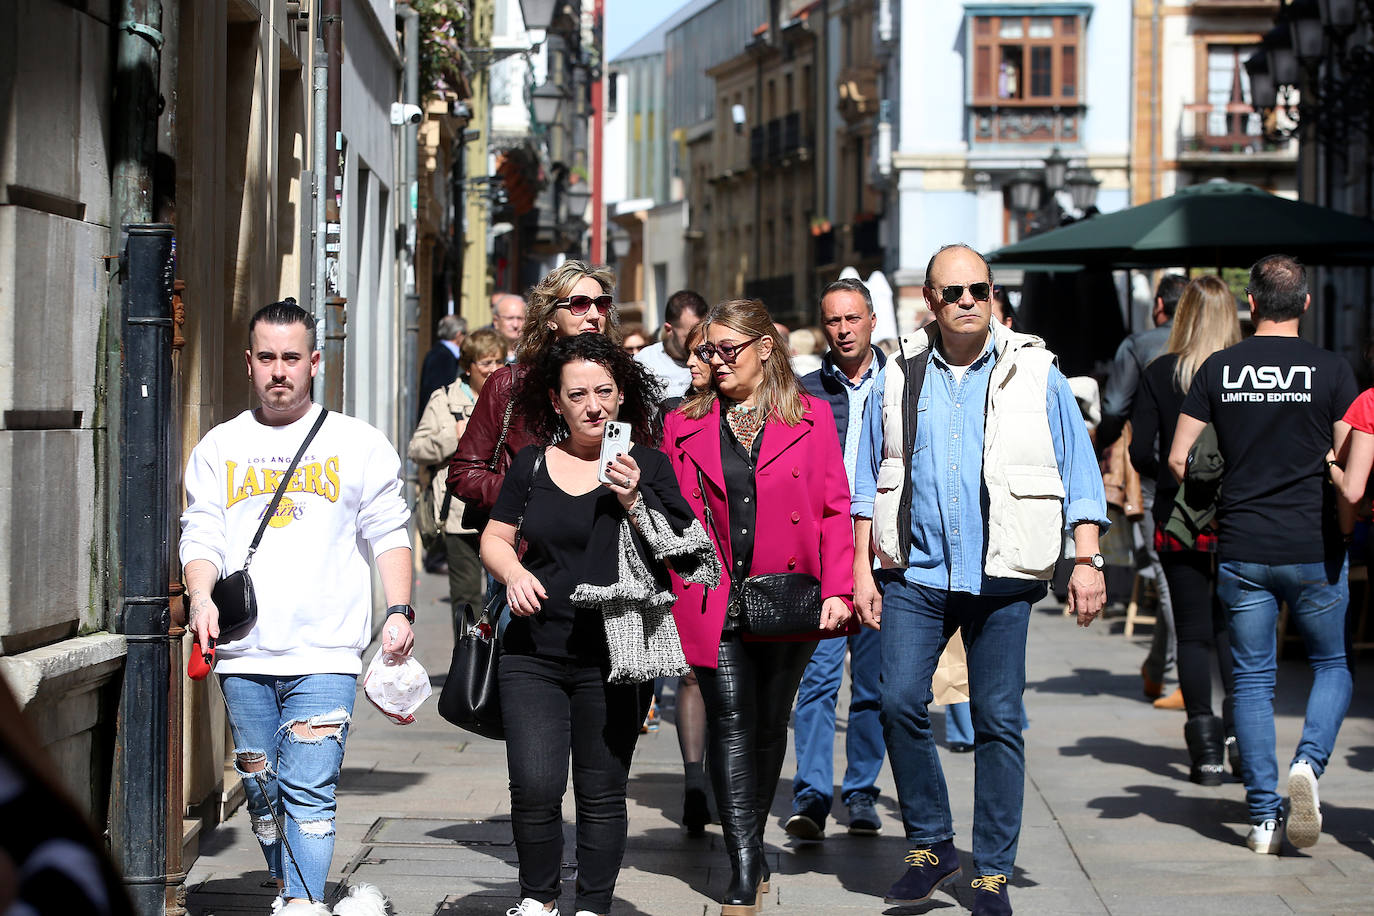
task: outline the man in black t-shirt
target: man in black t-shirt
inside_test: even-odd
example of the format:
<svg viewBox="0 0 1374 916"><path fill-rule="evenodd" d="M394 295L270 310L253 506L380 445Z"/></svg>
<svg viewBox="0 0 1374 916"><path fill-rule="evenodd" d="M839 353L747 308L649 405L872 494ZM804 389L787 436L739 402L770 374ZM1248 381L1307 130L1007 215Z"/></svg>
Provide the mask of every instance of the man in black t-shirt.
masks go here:
<svg viewBox="0 0 1374 916"><path fill-rule="evenodd" d="M1217 507L1219 533L1217 594L1226 609L1234 663L1235 723L1251 825L1246 845L1259 854L1278 854L1284 830L1294 847L1308 847L1317 841L1322 826L1316 782L1327 765L1353 690L1343 641L1348 598L1346 553L1338 519L1339 492L1326 481L1338 424L1358 392L1352 370L1343 359L1298 337L1299 320L1310 304L1304 267L1293 258L1272 254L1252 266L1247 294L1257 330L1252 338L1212 355L1200 368L1185 399L1168 461L1175 475L1183 479L1189 451L1207 423L1213 424L1225 466ZM1273 696L1276 668L1276 625L1279 601L1285 602L1304 640L1314 675L1303 732L1289 770L1287 813L1277 790Z"/></svg>

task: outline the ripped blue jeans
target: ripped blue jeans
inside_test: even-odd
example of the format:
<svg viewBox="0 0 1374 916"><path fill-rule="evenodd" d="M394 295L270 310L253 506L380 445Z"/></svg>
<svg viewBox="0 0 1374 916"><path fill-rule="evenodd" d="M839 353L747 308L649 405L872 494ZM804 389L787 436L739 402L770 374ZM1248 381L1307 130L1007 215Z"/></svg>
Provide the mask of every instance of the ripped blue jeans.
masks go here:
<svg viewBox="0 0 1374 916"><path fill-rule="evenodd" d="M273 877L284 880L286 897L322 901L335 841L335 793L356 693L356 676L340 674L317 674L297 676L231 675L220 676L233 734L235 766L244 782L251 823ZM286 855L270 811L274 810L282 821L295 863ZM266 793L255 774L263 772Z"/></svg>

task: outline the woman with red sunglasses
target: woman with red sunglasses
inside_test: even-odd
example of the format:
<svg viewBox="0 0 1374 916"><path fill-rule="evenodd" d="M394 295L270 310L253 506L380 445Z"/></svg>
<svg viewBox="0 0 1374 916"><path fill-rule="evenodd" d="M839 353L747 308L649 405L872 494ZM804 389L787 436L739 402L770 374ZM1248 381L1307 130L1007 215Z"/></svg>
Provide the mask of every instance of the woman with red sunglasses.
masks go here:
<svg viewBox="0 0 1374 916"><path fill-rule="evenodd" d="M588 333L603 334L619 345L620 335L613 298L614 274L609 268L568 259L529 291L526 318L516 350L516 362L493 373L483 388L449 466L448 485L465 504L464 526L481 530L499 494L505 474L517 452L536 441L522 417L507 409L521 380L557 339Z"/></svg>

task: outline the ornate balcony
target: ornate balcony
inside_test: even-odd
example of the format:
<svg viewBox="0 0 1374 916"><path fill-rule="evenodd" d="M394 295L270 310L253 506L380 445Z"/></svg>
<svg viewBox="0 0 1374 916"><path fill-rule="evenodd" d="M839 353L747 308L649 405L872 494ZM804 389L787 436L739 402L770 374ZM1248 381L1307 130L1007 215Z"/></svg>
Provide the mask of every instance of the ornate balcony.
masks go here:
<svg viewBox="0 0 1374 916"><path fill-rule="evenodd" d="M1077 144L1081 142L1082 118L1086 108L1077 105L1025 106L969 105L968 110L970 143L975 144L1031 143L1042 144Z"/></svg>

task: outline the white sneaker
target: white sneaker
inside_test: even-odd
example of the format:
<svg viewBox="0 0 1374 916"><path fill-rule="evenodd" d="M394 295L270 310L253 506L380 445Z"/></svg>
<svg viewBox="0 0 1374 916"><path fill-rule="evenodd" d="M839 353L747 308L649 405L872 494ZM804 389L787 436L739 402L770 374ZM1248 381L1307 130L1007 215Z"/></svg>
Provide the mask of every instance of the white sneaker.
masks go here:
<svg viewBox="0 0 1374 916"><path fill-rule="evenodd" d="M559 916L557 908L546 909L544 904L532 898L523 898L518 906L508 910L505 916Z"/></svg>
<svg viewBox="0 0 1374 916"><path fill-rule="evenodd" d="M1286 824L1287 837L1294 847L1305 848L1316 844L1320 835L1322 824L1318 793L1318 781L1309 762L1300 760L1291 765L1288 783L1288 800L1289 808Z"/></svg>
<svg viewBox="0 0 1374 916"><path fill-rule="evenodd" d="M1259 824L1252 825L1246 840L1246 844L1250 850L1258 854L1279 855L1282 837L1280 821L1273 819L1268 819Z"/></svg>
<svg viewBox="0 0 1374 916"><path fill-rule="evenodd" d="M590 911L583 910L579 910L574 916L598 916L598 914L593 913Z"/></svg>

